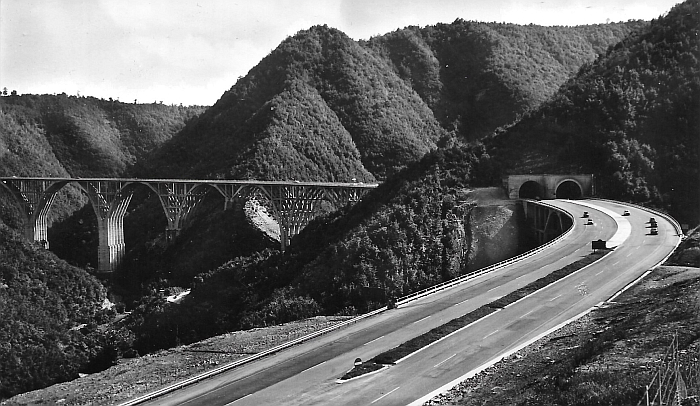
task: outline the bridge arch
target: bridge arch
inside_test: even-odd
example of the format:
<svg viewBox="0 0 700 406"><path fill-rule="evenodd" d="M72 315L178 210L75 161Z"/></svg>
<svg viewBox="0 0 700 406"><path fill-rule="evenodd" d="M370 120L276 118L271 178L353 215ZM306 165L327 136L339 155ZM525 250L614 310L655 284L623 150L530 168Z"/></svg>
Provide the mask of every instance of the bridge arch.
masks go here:
<svg viewBox="0 0 700 406"><path fill-rule="evenodd" d="M148 188L157 195L167 220L166 236L170 242L178 234L188 216L211 188L217 190L225 199L224 209L228 209L231 205L255 196L266 201L280 227L281 246L284 250L293 236L299 233L318 212L320 202L327 201L338 209L343 203L355 203L369 190L378 186L377 184L235 180L126 179L110 178L32 178L0 177L2 184L19 203L26 221L25 234L27 238L47 244L46 233L47 229L46 216L58 191L69 183L76 184L81 191L86 194L97 217L99 234L98 270L108 272L116 269L124 253L123 219L136 188L142 186Z"/></svg>
<svg viewBox="0 0 700 406"><path fill-rule="evenodd" d="M580 182L574 179L564 179L557 183L555 190L555 194L556 198L565 199L579 199L583 197L583 188Z"/></svg>

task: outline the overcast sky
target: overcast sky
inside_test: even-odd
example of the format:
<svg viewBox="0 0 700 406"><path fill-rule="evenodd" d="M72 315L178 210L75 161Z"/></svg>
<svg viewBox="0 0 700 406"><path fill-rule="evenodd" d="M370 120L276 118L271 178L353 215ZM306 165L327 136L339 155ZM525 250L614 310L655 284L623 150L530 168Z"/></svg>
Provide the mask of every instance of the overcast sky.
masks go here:
<svg viewBox="0 0 700 406"><path fill-rule="evenodd" d="M313 25L324 24L341 30L355 40L364 39L410 25L426 26L440 22L450 23L457 19L545 25L575 25L625 21L633 19L651 20L668 12L680 0L259 0L0 0L0 89L4 87L22 94L62 93L118 99L125 102L153 103L211 105L285 38Z"/></svg>

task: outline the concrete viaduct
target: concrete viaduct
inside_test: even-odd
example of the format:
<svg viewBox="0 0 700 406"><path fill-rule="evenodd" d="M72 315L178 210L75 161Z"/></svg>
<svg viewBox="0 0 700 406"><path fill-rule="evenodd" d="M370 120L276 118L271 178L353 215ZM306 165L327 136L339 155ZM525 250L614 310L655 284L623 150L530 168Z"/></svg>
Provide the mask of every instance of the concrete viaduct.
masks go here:
<svg viewBox="0 0 700 406"><path fill-rule="evenodd" d="M279 222L282 250L287 247L292 237L298 234L317 214L318 203L328 201L337 208L349 203L355 203L371 189L376 188L378 184L237 180L193 180L147 179L85 178L0 177L0 183L15 199L21 207L25 220L25 236L31 240L42 242L48 249L47 227L49 209L59 190L69 183L77 185L88 198L97 217L99 241L98 250L98 271L111 272L117 268L125 252L124 244L123 219L136 187L147 187L158 196L167 220L166 237L170 242L178 235L188 215L203 198L206 193L212 190L224 197L224 210L252 198L267 200L272 209L272 215Z"/></svg>

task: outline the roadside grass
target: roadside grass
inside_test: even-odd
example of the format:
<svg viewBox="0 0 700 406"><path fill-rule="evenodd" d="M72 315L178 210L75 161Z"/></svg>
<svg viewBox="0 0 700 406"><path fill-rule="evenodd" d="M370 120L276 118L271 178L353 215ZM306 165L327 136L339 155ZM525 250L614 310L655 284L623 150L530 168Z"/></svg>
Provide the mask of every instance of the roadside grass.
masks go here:
<svg viewBox="0 0 700 406"><path fill-rule="evenodd" d="M490 303L482 306L460 317L451 320L444 324L378 355L362 364L362 368L375 370L387 365L395 364L399 360L478 320L554 282L563 278L601 258L609 252L607 251L591 253L580 260L554 271L549 274ZM354 368L340 378L340 380L346 380L363 374L358 370L357 372Z"/></svg>
<svg viewBox="0 0 700 406"><path fill-rule="evenodd" d="M671 368L663 361L675 336L678 350L678 370L683 376L689 397L678 405L696 405L700 389L699 363L700 343L700 268L666 266L658 268L640 283L610 302L515 354L497 363L489 369L461 383L449 391L432 400L427 404L469 406L484 405L558 405L577 406L600 405L634 406L644 403L646 387L657 372L665 376ZM652 384L650 399L655 395Z"/></svg>

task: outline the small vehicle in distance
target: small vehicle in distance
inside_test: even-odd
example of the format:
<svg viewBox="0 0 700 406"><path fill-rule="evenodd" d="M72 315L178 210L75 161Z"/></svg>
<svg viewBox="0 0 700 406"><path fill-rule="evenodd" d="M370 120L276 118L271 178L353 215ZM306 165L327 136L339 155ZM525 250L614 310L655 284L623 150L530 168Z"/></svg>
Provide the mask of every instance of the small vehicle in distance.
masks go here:
<svg viewBox="0 0 700 406"><path fill-rule="evenodd" d="M589 213L588 211L584 211L582 217L585 218L589 218Z"/></svg>
<svg viewBox="0 0 700 406"><path fill-rule="evenodd" d="M656 228L651 228L650 233L652 235L658 235L658 229Z"/></svg>
<svg viewBox="0 0 700 406"><path fill-rule="evenodd" d="M626 216L630 216L630 212L628 210L624 210L623 214L621 215Z"/></svg>
<svg viewBox="0 0 700 406"><path fill-rule="evenodd" d="M592 220L592 219L589 218L587 222L586 221L586 225L592 225L594 224Z"/></svg>

